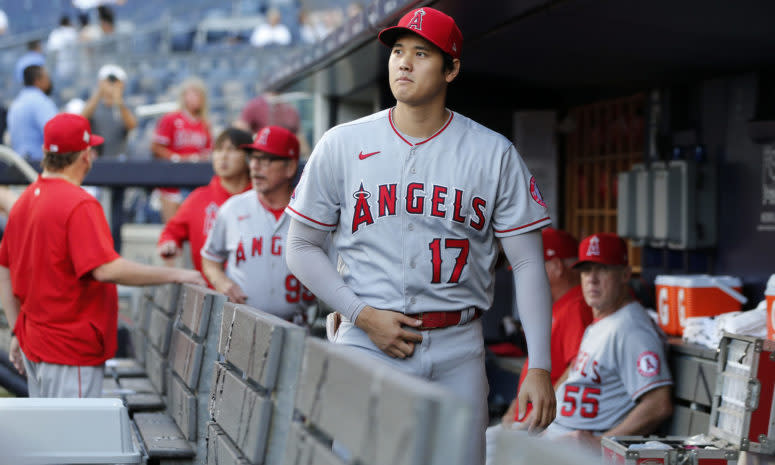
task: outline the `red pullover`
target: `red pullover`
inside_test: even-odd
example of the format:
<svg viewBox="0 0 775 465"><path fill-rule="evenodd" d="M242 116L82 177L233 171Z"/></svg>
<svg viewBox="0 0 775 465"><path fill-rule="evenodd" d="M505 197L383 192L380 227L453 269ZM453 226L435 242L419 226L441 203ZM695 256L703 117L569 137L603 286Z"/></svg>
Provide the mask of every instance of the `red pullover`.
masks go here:
<svg viewBox="0 0 775 465"><path fill-rule="evenodd" d="M194 190L185 200L172 218L168 221L160 235L158 244L171 240L175 241L178 247L182 247L184 241L188 240L190 244L192 262L196 270L202 271L200 251L215 220L219 207L232 195L221 184L219 176L213 176L209 184ZM249 182L246 188L242 192L252 189Z"/></svg>

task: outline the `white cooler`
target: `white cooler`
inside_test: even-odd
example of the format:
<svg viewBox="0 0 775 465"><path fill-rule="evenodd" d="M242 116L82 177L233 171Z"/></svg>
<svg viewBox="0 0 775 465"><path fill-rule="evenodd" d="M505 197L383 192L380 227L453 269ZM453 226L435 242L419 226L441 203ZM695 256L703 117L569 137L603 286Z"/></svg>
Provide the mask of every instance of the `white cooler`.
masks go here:
<svg viewBox="0 0 775 465"><path fill-rule="evenodd" d="M81 399L75 398L0 398L0 456L3 463L24 465L55 464L140 464L141 456L133 443L127 409L121 400L94 398Z"/></svg>

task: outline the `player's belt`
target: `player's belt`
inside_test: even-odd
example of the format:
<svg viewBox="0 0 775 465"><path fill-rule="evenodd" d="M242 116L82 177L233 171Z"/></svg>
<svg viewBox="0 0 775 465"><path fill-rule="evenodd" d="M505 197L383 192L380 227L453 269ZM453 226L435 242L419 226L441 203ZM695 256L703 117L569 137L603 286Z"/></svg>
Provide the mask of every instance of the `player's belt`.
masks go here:
<svg viewBox="0 0 775 465"><path fill-rule="evenodd" d="M423 330L438 329L458 325L462 325L472 321L480 317L483 311L472 307L467 309L456 311L448 311L428 312L410 315L412 317L421 320L422 324L418 329Z"/></svg>

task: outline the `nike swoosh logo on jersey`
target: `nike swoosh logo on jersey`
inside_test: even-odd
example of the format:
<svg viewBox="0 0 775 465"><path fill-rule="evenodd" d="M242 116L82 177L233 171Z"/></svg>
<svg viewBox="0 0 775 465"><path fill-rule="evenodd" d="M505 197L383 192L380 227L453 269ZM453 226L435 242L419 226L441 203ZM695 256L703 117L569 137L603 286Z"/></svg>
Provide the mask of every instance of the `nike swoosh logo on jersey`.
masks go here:
<svg viewBox="0 0 775 465"><path fill-rule="evenodd" d="M239 221L245 220L245 219L249 218L250 215L241 215L243 216L238 216L237 219Z"/></svg>
<svg viewBox="0 0 775 465"><path fill-rule="evenodd" d="M362 151L359 154L359 159L362 160L363 160L373 155L381 153L382 152L378 151L364 154Z"/></svg>

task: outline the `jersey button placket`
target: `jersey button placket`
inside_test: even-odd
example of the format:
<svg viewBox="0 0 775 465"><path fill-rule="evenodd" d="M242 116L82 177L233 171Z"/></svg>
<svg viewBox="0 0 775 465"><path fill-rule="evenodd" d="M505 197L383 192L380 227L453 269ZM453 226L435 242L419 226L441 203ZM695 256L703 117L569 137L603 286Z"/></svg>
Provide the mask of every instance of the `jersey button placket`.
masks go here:
<svg viewBox="0 0 775 465"><path fill-rule="evenodd" d="M412 275L406 267L407 259L407 247L408 235L406 232L407 228L410 232L414 227L411 223L407 224L409 220L408 216L404 210L400 208L399 213L401 217L401 248L402 252L401 257L401 270L403 273L403 284L404 306L406 309L411 305L407 295L408 291L408 283L409 279L413 279ZM412 146L407 153L403 161L403 165L401 169L401 185L406 186L410 181L408 174L412 169L412 165L414 161L412 157L414 153L414 146Z"/></svg>

